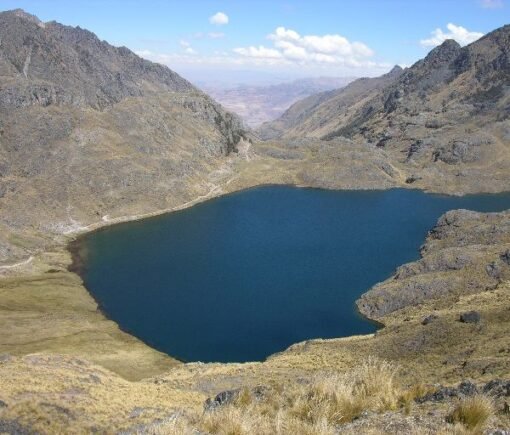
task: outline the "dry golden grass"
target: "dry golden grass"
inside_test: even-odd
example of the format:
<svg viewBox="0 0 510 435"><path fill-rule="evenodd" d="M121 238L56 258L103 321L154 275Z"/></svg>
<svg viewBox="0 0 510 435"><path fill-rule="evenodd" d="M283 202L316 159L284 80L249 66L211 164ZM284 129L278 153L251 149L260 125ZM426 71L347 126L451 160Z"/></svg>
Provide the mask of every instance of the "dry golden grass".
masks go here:
<svg viewBox="0 0 510 435"><path fill-rule="evenodd" d="M418 383L413 385L412 385L404 391L402 393L400 397L400 404L404 410L406 415L409 415L413 407L414 402L416 398L424 396L432 392L436 389L433 386L422 383Z"/></svg>
<svg viewBox="0 0 510 435"><path fill-rule="evenodd" d="M316 375L307 383L281 385L269 390L261 397L256 397L247 389L243 389L233 403L202 414L197 414L187 419L187 426L180 422L179 430L183 433L196 429L207 433L220 435L275 434L300 434L329 435L337 432L337 426L350 422L366 411L381 412L398 409L403 392L396 381L396 366L384 361L370 358L355 369L345 373L321 373ZM155 433L166 433L166 426L161 426ZM169 430L178 423L172 422Z"/></svg>
<svg viewBox="0 0 510 435"><path fill-rule="evenodd" d="M378 412L397 408L398 403L401 392L395 381L396 368L389 363L371 358L366 362L352 371L342 374L335 373L331 374L320 374L316 376L311 384L300 388L296 391L286 392L290 403L289 412L301 420L310 422L314 424L324 420L331 424L339 424L351 421L365 411L369 410Z"/></svg>
<svg viewBox="0 0 510 435"><path fill-rule="evenodd" d="M484 395L476 395L461 400L455 407L448 419L453 423L460 423L472 434L481 434L487 425L491 417L493 417L495 413L494 403L492 399Z"/></svg>
<svg viewBox="0 0 510 435"><path fill-rule="evenodd" d="M266 435L331 435L340 431L346 435L406 433L412 435L429 435L436 432L445 435L479 435L491 415L491 407L482 408L487 398L476 398L461 402L451 411L451 423L446 422L450 404L415 404L410 416L405 406L428 391L428 387L419 384L403 387L403 370L383 360L369 358L351 370L317 371L298 377L268 381L263 387L241 389L233 402L204 412L202 407L207 395L164 381L129 382L104 369L81 360L60 356L31 355L24 358L9 358L0 363L0 377L3 381L0 396L9 406L0 408L0 420L16 420L23 426L44 434L93 432L110 433L120 431L134 433L160 435L165 434ZM203 376L204 371L218 375L218 367L197 366L188 373L192 376ZM496 415L489 424L505 428L505 422Z"/></svg>
<svg viewBox="0 0 510 435"><path fill-rule="evenodd" d="M462 402L462 422L458 418L449 425L442 417L437 420L434 430L428 425L420 426L412 417L406 418L406 404L431 390L424 384L413 385L404 389L400 385L396 366L383 360L370 358L355 369L343 373L337 372L318 373L307 382L279 384L258 395L246 388L240 391L233 402L205 412L183 415L175 420L144 431L153 435L206 433L216 435L296 435L331 435L339 433L389 434L400 428L411 435L429 435L436 432L445 435L475 435L477 429L467 427L467 415L472 416L485 402L485 397ZM482 426L487 419L478 414L477 422ZM390 421L395 424L384 428Z"/></svg>

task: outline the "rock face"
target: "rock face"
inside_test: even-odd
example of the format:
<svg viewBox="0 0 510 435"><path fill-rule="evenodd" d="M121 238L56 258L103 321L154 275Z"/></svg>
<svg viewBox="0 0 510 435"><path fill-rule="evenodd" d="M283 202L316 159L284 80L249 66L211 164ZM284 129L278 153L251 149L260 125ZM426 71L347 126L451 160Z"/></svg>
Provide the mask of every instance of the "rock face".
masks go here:
<svg viewBox="0 0 510 435"><path fill-rule="evenodd" d="M435 402L441 402L453 397L458 398L473 396L480 393L486 394L498 398L510 396L510 380L505 380L495 379L479 386L467 380L463 381L456 387L449 387L441 386L434 391L415 399L416 403Z"/></svg>
<svg viewBox="0 0 510 435"><path fill-rule="evenodd" d="M380 78L360 79L339 90L312 96L296 103L276 121L264 124L258 132L263 139L309 137L331 140L338 137L348 138L358 143L366 143L385 150L407 175L407 179L417 187L441 184L457 185L460 191L462 185L473 184L480 191L490 191L496 184L500 191L509 189L510 177L502 173L510 173L510 26L506 25L462 49L454 40L448 40L434 49L423 59L403 71L398 67Z"/></svg>
<svg viewBox="0 0 510 435"><path fill-rule="evenodd" d="M357 301L358 309L368 317L377 319L402 308L417 305L426 301L437 299L447 300L468 294L472 294L494 289L504 281L510 279L510 266L505 260L510 241L510 212L484 214L465 210L449 211L439 219L435 227L431 230L421 251L422 256L420 260L399 267L393 277L375 286ZM458 318L465 323L479 323L480 313L472 311L460 314Z"/></svg>
<svg viewBox="0 0 510 435"><path fill-rule="evenodd" d="M169 68L142 59L124 47L114 47L84 29L65 26L56 22L42 23L35 17L19 10L0 13L0 261L25 256L34 248L46 245L47 235L70 232L109 215L133 214L166 208L201 194L209 188L206 176L221 164L245 134L240 121Z"/></svg>

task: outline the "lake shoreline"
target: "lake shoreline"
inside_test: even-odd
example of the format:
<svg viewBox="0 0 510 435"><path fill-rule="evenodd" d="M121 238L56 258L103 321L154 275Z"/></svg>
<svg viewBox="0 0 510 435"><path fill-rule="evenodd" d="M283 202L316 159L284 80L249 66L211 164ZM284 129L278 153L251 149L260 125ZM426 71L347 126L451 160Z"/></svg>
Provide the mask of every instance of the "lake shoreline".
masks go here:
<svg viewBox="0 0 510 435"><path fill-rule="evenodd" d="M350 191L354 190L386 190L396 188L401 188L415 190L442 195L450 195L449 193L437 192L433 187L413 186L402 184L385 185L375 189L362 182L348 187L339 188L335 186L327 187L306 184L292 176L288 179L286 174L292 174L294 170L290 168L284 168L282 174L274 173L268 177L267 169L262 167L257 169L252 166L256 160L252 160L249 167L238 168L233 172L237 174L228 184L222 183L212 196L206 200L215 198L223 195L268 185L283 186L292 186L301 188ZM73 276L80 277L76 273L66 270L74 261L68 256L73 255L67 248L70 243L94 231L103 230L124 222L100 221L87 227L94 226L94 228L86 231L67 235L55 241L55 246L50 249L34 253L34 260L26 267L16 268L3 277L14 281L17 286L25 287L25 279L34 275L50 284L49 277L45 272L55 269L65 274L69 274L70 278L74 280ZM139 369L132 367L127 371L124 369L116 370L115 366L122 363L114 359L105 366L131 379L140 379L162 371L158 370L159 363L155 366ZM183 208L181 204L168 209L144 213L142 218L130 217L130 221L140 220L175 212L176 208L183 209L199 203L202 196L198 195L195 199L188 202L188 206ZM21 342L20 346L10 347L3 350L16 349L15 354L26 354L37 350L33 347L28 351ZM148 361L160 358L159 353L147 346L147 355ZM103 358L93 355L89 355L93 361L103 364ZM82 285L83 297L91 297L89 291ZM49 302L47 309L53 313L54 309ZM495 194L503 193L499 191L493 193L483 191L479 193ZM172 358L165 356L173 365ZM57 334L50 331L50 337ZM468 187L468 195L472 194ZM247 177L242 174L252 174ZM266 179L270 182L261 181Z"/></svg>
<svg viewBox="0 0 510 435"><path fill-rule="evenodd" d="M76 273L84 280L84 266L86 262L83 257L83 253L80 253L84 246L83 241L92 234L104 231L112 227L108 225L79 236L68 244L68 249L72 256L72 262L68 269ZM311 190L319 190L333 192L331 189L311 188L291 185L274 185L254 186L249 188L226 193L220 196L223 198L259 189L272 188L295 188ZM362 313L358 305L353 304L352 310L355 315L381 329L385 326L384 322L378 320ZM381 193L390 193L392 190L395 193L408 191L410 189L395 189L376 189ZM453 197L449 195L431 195L434 198L443 200L450 198L453 200L461 200L457 197ZM364 294L368 292L372 287L368 286L357 296L357 300L360 300ZM125 325L121 328L126 332L132 334L135 332L131 328ZM342 189L344 190L333 191L336 193L354 193L355 191ZM172 214L171 212L157 216L160 220ZM218 199L218 197L208 199L200 202L201 205L213 199ZM99 302L96 296L87 288L88 293ZM375 192L375 189L363 189L363 191L370 192ZM102 310L101 304L99 304L104 315L109 318L106 312ZM320 338L322 335L318 335L309 339ZM193 361L197 359L186 358L186 361ZM165 351L168 355L172 356L173 352ZM262 361L257 358L256 360L251 359L247 361ZM271 353L261 360L271 357ZM116 230L122 229L116 224ZM347 337L353 334L346 335L337 337ZM144 221L150 220L154 217L144 219ZM154 346L158 349L161 350L161 346ZM491 198L494 196L489 194L487 197ZM146 343L150 342L146 336ZM458 208L455 205L451 208ZM159 222L152 222L153 225ZM426 194L426 198L431 196ZM472 195L466 195L467 198ZM359 333L354 334L359 336Z"/></svg>

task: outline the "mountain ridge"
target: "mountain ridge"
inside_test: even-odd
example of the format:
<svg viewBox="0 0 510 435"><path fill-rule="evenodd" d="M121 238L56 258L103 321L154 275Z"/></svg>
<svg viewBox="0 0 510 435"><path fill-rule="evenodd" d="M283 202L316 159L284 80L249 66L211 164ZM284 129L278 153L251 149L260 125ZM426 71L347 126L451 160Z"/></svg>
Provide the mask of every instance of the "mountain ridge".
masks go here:
<svg viewBox="0 0 510 435"><path fill-rule="evenodd" d="M296 103L277 120L263 125L257 132L262 139L282 142L305 137L326 141L336 139L371 146L384 150L392 164L408 174L406 182L423 189L435 183L434 179L448 177L444 184L485 184L487 190L493 176L499 190L508 190L510 166L510 26L507 25L464 47L451 40L447 40L409 68L376 78L358 80L335 92L313 96Z"/></svg>
<svg viewBox="0 0 510 435"><path fill-rule="evenodd" d="M374 95L352 115L338 127L331 126L329 130L319 129L312 124L302 128L299 133L307 130L308 134L317 135L325 139L330 139L336 136L358 137L374 142L376 138L367 134L371 127L369 121L373 120L379 114L388 115L396 110L406 98L424 99L424 95L412 95L427 91L427 95L437 93L439 87L447 87L461 75L471 71L471 77L463 78L479 82L480 86L474 86L472 90L464 88L463 92L468 95L474 91L481 91L480 88L495 82L508 81L508 70L509 60L508 45L510 30L510 24L488 34L467 46L463 47L453 40L447 40L432 50L425 58L418 61L399 75L392 75L396 80L386 83L380 93ZM324 111L322 122L332 122L334 117L340 117L348 114L340 112L335 113ZM287 131L280 132L279 137L285 137L293 134L292 125L286 127ZM351 84L344 89L344 93L348 92L355 84ZM365 131L360 135L359 129L366 126ZM379 133L381 139L385 133ZM282 119L289 115L284 113ZM403 109L411 110L411 106ZM271 128L270 124L264 128Z"/></svg>
<svg viewBox="0 0 510 435"><path fill-rule="evenodd" d="M56 236L73 228L84 227L105 214L137 214L142 210L165 209L198 195L193 190L210 190L207 174L223 165L227 156L237 151L237 144L247 136L240 120L167 67L142 59L124 47L114 47L96 37L92 32L76 27L65 26L54 22L42 23L29 14L17 10L0 13L0 207L3 211L0 215L0 259L19 255L31 245L47 245L47 232ZM139 207L137 201L154 205ZM39 215L30 212L30 207L40 211ZM174 192L175 198L168 196L169 190ZM29 236L23 228L31 228Z"/></svg>

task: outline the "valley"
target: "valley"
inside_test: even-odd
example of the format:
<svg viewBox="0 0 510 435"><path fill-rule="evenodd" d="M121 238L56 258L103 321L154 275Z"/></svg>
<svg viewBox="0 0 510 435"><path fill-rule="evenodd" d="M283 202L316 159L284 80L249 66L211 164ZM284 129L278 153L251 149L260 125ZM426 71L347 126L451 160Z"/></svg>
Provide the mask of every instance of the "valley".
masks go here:
<svg viewBox="0 0 510 435"><path fill-rule="evenodd" d="M352 373L374 358L398 366L399 390L389 406L361 409L345 427L347 433L360 433L358 424L377 431L383 414L407 433L434 433L455 428L446 420L457 396L446 396L435 402L414 400L469 379L480 392L490 381L509 378L510 362L507 332L510 325L510 217L508 211L490 213L450 210L428 229L418 260L399 266L391 277L369 289L356 302L361 313L385 326L375 333L343 338L305 340L260 362L232 363L184 363L150 347L106 317L74 271L68 245L81 235L113 224L174 212L222 195L264 185L287 185L334 190L416 189L441 195L494 194L510 191L510 26L505 26L464 47L448 39L408 69L396 68L379 78L358 79L340 89L315 94L293 104L281 117L250 131L241 120L168 68L142 59L125 47L114 47L83 28L42 21L20 9L0 13L0 324L0 432L14 433L111 432L136 433L182 433L199 426L205 400L221 392L247 389L251 398L260 386L274 391L275 402L295 393L284 390L288 385L312 384L323 373ZM503 395L496 398L492 429L509 427ZM227 405L225 412L246 412ZM245 418L258 418L250 407ZM366 262L378 261L375 256L367 256ZM377 362L370 370L382 370Z"/></svg>
<svg viewBox="0 0 510 435"><path fill-rule="evenodd" d="M341 88L355 79L350 77L319 77L317 78L305 78L292 81L269 85L260 85L240 84L233 88L212 84L205 83L201 88L227 109L235 113L243 119L248 127L255 128L265 122L272 121L279 117L294 103L313 94Z"/></svg>

